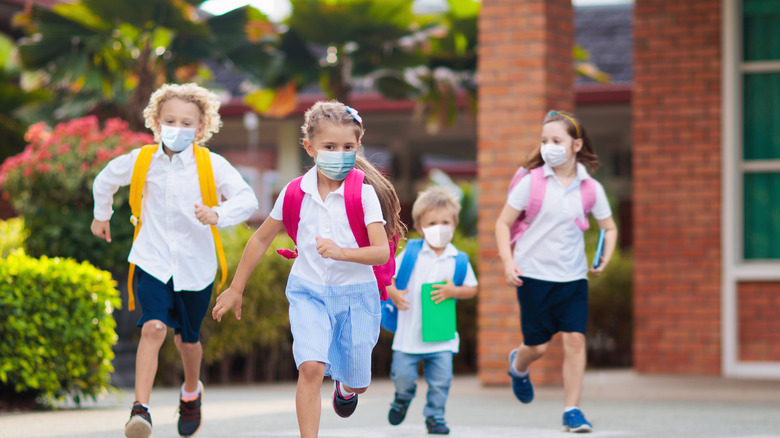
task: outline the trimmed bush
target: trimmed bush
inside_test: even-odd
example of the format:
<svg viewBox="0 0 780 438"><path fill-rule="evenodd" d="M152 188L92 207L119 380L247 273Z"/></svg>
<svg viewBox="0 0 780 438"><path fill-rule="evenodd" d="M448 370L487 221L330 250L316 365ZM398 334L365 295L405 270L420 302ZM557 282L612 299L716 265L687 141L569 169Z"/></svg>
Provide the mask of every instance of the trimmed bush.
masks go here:
<svg viewBox="0 0 780 438"><path fill-rule="evenodd" d="M118 291L110 273L100 270L85 262L79 263L71 259L41 257L36 259L19 252L9 255L0 264L0 340L0 394L13 404L28 399L59 397L69 395L78 401L84 396L94 397L108 388L114 355L111 348L117 339L112 311L119 304Z"/></svg>
<svg viewBox="0 0 780 438"><path fill-rule="evenodd" d="M13 251L22 247L24 241L28 233L26 231L24 227L24 221L20 218L13 218L6 221L0 220L0 258L6 257Z"/></svg>

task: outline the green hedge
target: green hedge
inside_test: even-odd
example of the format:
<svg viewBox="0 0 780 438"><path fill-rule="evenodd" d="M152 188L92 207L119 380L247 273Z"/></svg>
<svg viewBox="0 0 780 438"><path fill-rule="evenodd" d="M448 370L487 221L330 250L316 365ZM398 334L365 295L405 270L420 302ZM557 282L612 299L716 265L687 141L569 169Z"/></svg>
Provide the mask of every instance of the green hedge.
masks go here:
<svg viewBox="0 0 780 438"><path fill-rule="evenodd" d="M13 251L22 247L25 239L29 233L27 231L24 227L24 221L20 218L13 218L6 221L0 220L0 258L6 257Z"/></svg>
<svg viewBox="0 0 780 438"><path fill-rule="evenodd" d="M36 259L17 251L1 261L0 269L0 340L0 394L14 402L21 398L46 398L70 395L78 402L84 396L94 397L109 387L113 355L111 347L117 339L112 311L119 304L118 291L110 273L100 270L85 262L79 263L69 259L43 257Z"/></svg>

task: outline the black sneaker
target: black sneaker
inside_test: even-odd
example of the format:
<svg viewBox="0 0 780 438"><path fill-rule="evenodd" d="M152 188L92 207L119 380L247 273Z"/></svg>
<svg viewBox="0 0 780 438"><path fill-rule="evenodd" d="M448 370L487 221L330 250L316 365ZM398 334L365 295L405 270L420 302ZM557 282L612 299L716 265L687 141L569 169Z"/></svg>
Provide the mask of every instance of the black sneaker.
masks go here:
<svg viewBox="0 0 780 438"><path fill-rule="evenodd" d="M125 436L128 438L147 438L151 436L152 430L152 422L150 414L147 408L143 406L140 402L135 401L131 410L130 418L125 426Z"/></svg>
<svg viewBox="0 0 780 438"><path fill-rule="evenodd" d="M447 427L446 422L443 418L427 417L426 420L426 427L429 434L437 434L446 435L450 433L450 429Z"/></svg>
<svg viewBox="0 0 780 438"><path fill-rule="evenodd" d="M336 381L333 398L333 406L335 411L340 417L345 418L349 417L353 414L356 408L358 401L358 396L359 395L355 394L351 397L347 399L341 396L338 386L340 385Z"/></svg>
<svg viewBox="0 0 780 438"><path fill-rule="evenodd" d="M201 382L197 382L201 391L194 400L186 401L180 398L178 429L179 435L183 437L188 437L194 435L200 427L201 423L201 403L203 392L203 386Z"/></svg>
<svg viewBox="0 0 780 438"><path fill-rule="evenodd" d="M388 416L388 420L391 425L398 425L404 421L408 408L410 404L411 400L406 400L400 399L396 396L395 400L391 403L391 407Z"/></svg>

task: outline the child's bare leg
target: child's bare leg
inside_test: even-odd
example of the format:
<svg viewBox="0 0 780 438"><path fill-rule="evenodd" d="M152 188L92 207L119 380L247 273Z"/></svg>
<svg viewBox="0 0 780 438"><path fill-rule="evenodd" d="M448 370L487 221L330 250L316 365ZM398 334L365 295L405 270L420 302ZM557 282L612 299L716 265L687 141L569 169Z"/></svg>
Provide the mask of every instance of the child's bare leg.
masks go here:
<svg viewBox="0 0 780 438"><path fill-rule="evenodd" d="M158 357L159 351L166 337L167 327L160 320L150 320L143 324L141 336L138 347L136 357L135 380L135 399L143 404L149 404L150 395L152 388L158 365Z"/></svg>
<svg viewBox="0 0 780 438"><path fill-rule="evenodd" d="M175 335L174 341L180 353L182 359L185 382L184 383L184 390L188 392L195 392L198 388L198 382L200 378L200 371L203 352L202 345L199 341L195 343L186 343L181 340L181 335Z"/></svg>
<svg viewBox="0 0 780 438"><path fill-rule="evenodd" d="M528 370L531 363L541 358L546 352L549 346L549 342L543 344L532 346L528 346L522 343L518 348L518 352L515 358L515 361L513 365L517 371L524 372Z"/></svg>
<svg viewBox="0 0 780 438"><path fill-rule="evenodd" d="M575 332L563 332L563 339L564 354L563 369L564 392L565 400L565 406L570 407L579 406L582 391L582 387L587 358L586 347L586 343L584 334Z"/></svg>
<svg viewBox="0 0 780 438"><path fill-rule="evenodd" d="M301 438L317 438L321 413L321 394L320 392L325 371L325 363L313 361L308 361L301 364L299 368L299 375L296 392L296 410Z"/></svg>
<svg viewBox="0 0 780 438"><path fill-rule="evenodd" d="M367 388L368 387L360 388L351 388L341 383L341 386L349 392L351 392L357 394L362 394L366 392Z"/></svg>

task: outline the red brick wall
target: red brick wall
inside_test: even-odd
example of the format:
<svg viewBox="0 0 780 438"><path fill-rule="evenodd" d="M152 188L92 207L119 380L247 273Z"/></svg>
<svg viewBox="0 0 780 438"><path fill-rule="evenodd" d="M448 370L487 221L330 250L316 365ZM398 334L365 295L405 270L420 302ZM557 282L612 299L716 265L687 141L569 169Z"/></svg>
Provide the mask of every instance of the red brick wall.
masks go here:
<svg viewBox="0 0 780 438"><path fill-rule="evenodd" d="M720 308L721 286L721 55L720 46L721 0L637 0L635 4L633 117L634 137L634 202L635 368L642 372L719 374L721 365Z"/></svg>
<svg viewBox="0 0 780 438"><path fill-rule="evenodd" d="M738 284L737 290L738 316L739 325L738 330L739 335L738 346L738 359L744 361L780 361L780 310L780 283L764 282L746 282Z"/></svg>
<svg viewBox="0 0 780 438"><path fill-rule="evenodd" d="M478 375L483 384L504 384L510 381L506 373L508 352L522 341L515 289L505 283L497 253L494 235L495 220L506 200L506 192L512 175L522 159L539 141L542 117L551 108L571 110L574 105L572 56L573 34L573 14L570 0L483 0L479 23L478 167L479 201L478 231L480 248L479 277L480 287L478 309ZM532 366L535 383L560 382L561 350L559 345Z"/></svg>

